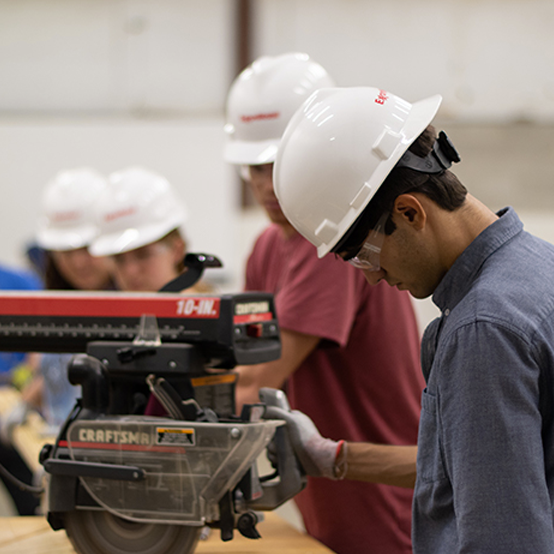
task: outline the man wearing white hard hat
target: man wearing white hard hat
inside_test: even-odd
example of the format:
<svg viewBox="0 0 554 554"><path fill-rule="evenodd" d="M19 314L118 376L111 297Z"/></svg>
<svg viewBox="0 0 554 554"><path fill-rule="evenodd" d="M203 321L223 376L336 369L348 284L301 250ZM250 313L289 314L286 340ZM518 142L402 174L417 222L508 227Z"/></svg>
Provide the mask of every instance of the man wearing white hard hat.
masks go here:
<svg viewBox="0 0 554 554"><path fill-rule="evenodd" d="M370 287L359 272L336 259L318 260L316 249L295 230L285 217L273 192L272 171L284 129L295 111L308 96L317 89L335 85L326 70L304 53L260 57L239 75L230 89L227 104L225 160L238 166L271 221L254 245L246 270L246 289L268 291L274 293L282 340L282 358L274 362L238 368L237 404L257 402L260 387L286 387L291 406L309 414L326 435L332 438L395 444L402 450L408 470L400 473L376 476L375 483L346 483L310 477L306 489L295 498L308 532L336 552L344 554L371 553L391 554L411 552L410 528L417 431L421 390L423 386L418 359L419 334L409 296L384 286ZM340 460L319 474L336 479L343 478L345 450L337 442L331 458Z"/></svg>
<svg viewBox="0 0 554 554"><path fill-rule="evenodd" d="M295 228L317 248L319 257L332 252L360 269L373 286L383 281L420 299L431 295L442 314L426 328L422 343L422 368L426 380L418 440L417 479L414 495L413 542L415 553L502 552L554 553L554 280L554 247L524 231L522 224L512 207L495 213L470 194L449 168L460 158L447 136L430 125L442 101L439 95L412 104L392 94L375 88L329 89L314 93L291 120L282 140L275 167L275 190L284 212ZM307 416L275 411L276 416L288 418L299 455L307 468L324 462L326 453L336 450L336 441L322 437ZM369 479L375 461L365 453L363 444L348 444L348 463L357 469L357 475L346 469L346 479ZM394 452L390 452L389 463L395 465Z"/></svg>

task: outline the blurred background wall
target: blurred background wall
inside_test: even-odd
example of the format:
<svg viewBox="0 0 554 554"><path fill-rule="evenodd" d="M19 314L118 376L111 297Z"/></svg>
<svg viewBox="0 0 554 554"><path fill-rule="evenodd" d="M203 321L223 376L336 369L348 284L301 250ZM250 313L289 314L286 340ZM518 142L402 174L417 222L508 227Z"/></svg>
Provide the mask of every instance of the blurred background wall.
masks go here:
<svg viewBox="0 0 554 554"><path fill-rule="evenodd" d="M554 2L545 0L186 0L0 0L0 180L1 186L0 261L17 266L25 265L24 249L34 238L42 187L61 169L88 165L106 173L131 165L142 165L165 175L177 188L189 206L188 239L193 250L215 253L224 261L225 269L208 273L221 292L241 289L242 271L250 246L266 219L257 207L243 207L241 186L236 172L221 160L226 90L242 66L260 55L303 50L327 68L341 86L374 85L414 101L439 92L445 98L436 123L447 130L464 160L455 170L473 193L495 209L511 204L518 210L528 229L554 242L553 191L554 115ZM417 303L422 325L434 312L427 301Z"/></svg>

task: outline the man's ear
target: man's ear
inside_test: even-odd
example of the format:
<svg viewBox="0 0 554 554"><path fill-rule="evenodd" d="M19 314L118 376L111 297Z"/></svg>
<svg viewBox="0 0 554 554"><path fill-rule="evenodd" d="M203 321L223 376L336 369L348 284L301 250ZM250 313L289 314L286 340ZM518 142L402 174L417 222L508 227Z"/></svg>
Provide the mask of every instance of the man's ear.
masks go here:
<svg viewBox="0 0 554 554"><path fill-rule="evenodd" d="M423 206L416 196L407 193L400 195L395 199L394 206L394 212L401 216L402 219L416 230L420 230L424 228L427 220L427 214Z"/></svg>

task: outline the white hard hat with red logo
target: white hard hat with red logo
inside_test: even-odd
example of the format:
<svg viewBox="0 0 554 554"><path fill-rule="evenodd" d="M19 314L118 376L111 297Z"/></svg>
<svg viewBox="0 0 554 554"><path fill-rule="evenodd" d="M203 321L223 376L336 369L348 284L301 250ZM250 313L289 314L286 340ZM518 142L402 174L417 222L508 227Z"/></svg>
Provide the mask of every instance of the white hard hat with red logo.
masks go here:
<svg viewBox="0 0 554 554"><path fill-rule="evenodd" d="M64 251L77 249L88 246L94 238L97 232L91 207L98 196L106 186L106 179L98 172L89 168L77 168L59 172L46 186L43 193L41 211L36 238L40 247L49 250Z"/></svg>
<svg viewBox="0 0 554 554"><path fill-rule="evenodd" d="M321 89L313 94L293 116L283 136L274 168L274 188L283 213L299 233L317 247L318 257L323 257L339 242L367 205L387 176L409 147L433 119L443 98L437 95L412 104L388 92L370 87Z"/></svg>
<svg viewBox="0 0 554 554"><path fill-rule="evenodd" d="M186 220L186 210L184 204L177 197L169 181L162 176L140 167L133 167L110 174L108 178L108 185L99 198L95 206L96 220L100 232L89 248L91 254L95 256L113 255L136 249L159 240L172 231L181 227Z"/></svg>
<svg viewBox="0 0 554 554"><path fill-rule="evenodd" d="M227 140L224 150L224 159L228 162L235 164L256 165L274 162L280 140L290 118L306 98L319 88L335 86L334 82L323 67L310 59L309 55L302 53L290 53L272 57L266 56L260 57L249 66L236 78L229 91L227 102L227 119L225 129Z"/></svg>

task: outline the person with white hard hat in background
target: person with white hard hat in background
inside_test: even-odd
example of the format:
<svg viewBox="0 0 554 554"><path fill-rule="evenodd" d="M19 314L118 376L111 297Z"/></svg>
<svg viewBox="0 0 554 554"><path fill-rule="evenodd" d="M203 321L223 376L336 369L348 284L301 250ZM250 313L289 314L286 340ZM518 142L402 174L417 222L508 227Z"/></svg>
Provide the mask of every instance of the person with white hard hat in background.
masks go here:
<svg viewBox="0 0 554 554"><path fill-rule="evenodd" d="M114 264L104 256L100 258L91 256L87 249L97 233L97 228L93 220L92 207L96 199L106 185L106 178L91 168L78 168L59 172L47 185L42 195L42 213L39 219L37 237L37 244L46 251L45 284L46 289L65 290L102 290L113 289L112 273Z"/></svg>
<svg viewBox="0 0 554 554"><path fill-rule="evenodd" d="M259 58L236 78L228 93L225 160L240 167L257 200L266 211L271 223L257 239L247 264L246 289L273 292L281 331L282 357L275 362L238 367L237 404L256 403L260 387L286 387L291 406L308 414L327 437L397 445L405 459L408 472L377 475L373 483L347 483L310 477L306 489L295 498L308 533L336 552L344 554L378 553L387 554L411 552L410 527L417 431L423 382L419 364L419 335L409 294L382 286L370 287L360 272L334 258L318 260L315 248L299 234L287 220L273 192L272 171L283 131L295 111L314 90L334 84L326 70L303 53L291 53L279 56ZM325 475L333 479L344 478L343 467L329 467ZM346 455L341 441L333 452L341 459Z"/></svg>
<svg viewBox="0 0 554 554"><path fill-rule="evenodd" d="M36 236L37 245L44 250L46 257L44 283L46 290L108 290L114 288L112 277L113 266L109 258L93 258L87 249L97 232L91 208L98 196L106 186L106 178L92 168L83 167L60 171L44 188L41 200L41 209ZM37 374L22 392L21 419L25 416L27 407L39 407L47 422L54 428L60 427L73 406L75 399L79 394L79 387L72 386L67 379L65 368L72 354L46 354L41 356ZM4 431L11 428L8 421ZM17 419L14 410L12 423Z"/></svg>
<svg viewBox="0 0 554 554"><path fill-rule="evenodd" d="M184 229L187 213L184 202L180 200L171 184L165 177L141 167L131 167L108 175L108 187L103 191L95 205L95 215L99 233L88 250L95 256L111 256L115 266L114 276L118 290L125 291L157 292L184 272L184 258L187 250ZM165 415L165 410L154 396L150 395L144 412L149 415ZM212 288L202 281L198 282L181 292L185 294L191 294L209 292Z"/></svg>
<svg viewBox="0 0 554 554"><path fill-rule="evenodd" d="M46 290L105 290L114 288L112 277L113 267L109 258L92 258L87 249L97 231L90 208L106 185L106 179L94 169L84 167L60 171L44 188L41 200L41 209L36 236L37 245L44 250L46 257L44 283ZM67 379L66 366L71 354L45 354L40 357L36 374L22 392L22 402L2 425L3 437L9 436L14 425L23 421L29 407L39 408L45 419L53 428L59 427L73 406L75 399L79 394L79 387L72 386Z"/></svg>
<svg viewBox="0 0 554 554"><path fill-rule="evenodd" d="M113 259L115 267L115 280L119 290L151 292L157 291L180 274L184 268L183 262L186 251L186 245L183 227L187 217L185 205L178 197L170 183L165 177L141 167L132 167L112 173L108 178L109 185L99 197L95 205L96 222L99 228L99 234L92 243L89 250L93 256L109 256ZM201 282L187 291L192 292L208 291L208 287Z"/></svg>
<svg viewBox="0 0 554 554"><path fill-rule="evenodd" d="M327 89L315 92L292 118L282 140L275 167L275 190L284 212L296 229L317 248L320 258L331 252L360 268L371 285L385 282L418 298L432 297L442 314L427 327L422 342L422 368L427 383L422 398L413 517L414 552L424 554L484 552L554 553L554 280L554 246L527 233L512 207L495 213L470 194L449 168L461 159L446 135L431 125L442 99L437 95L412 104L387 91L363 88ZM308 468L324 462L336 449L336 441L323 438L306 415L276 410L275 416L288 418L297 452ZM346 479L370 477L373 462L360 445L348 444ZM357 467L359 475L350 475L350 467ZM394 467L394 452L388 460Z"/></svg>

